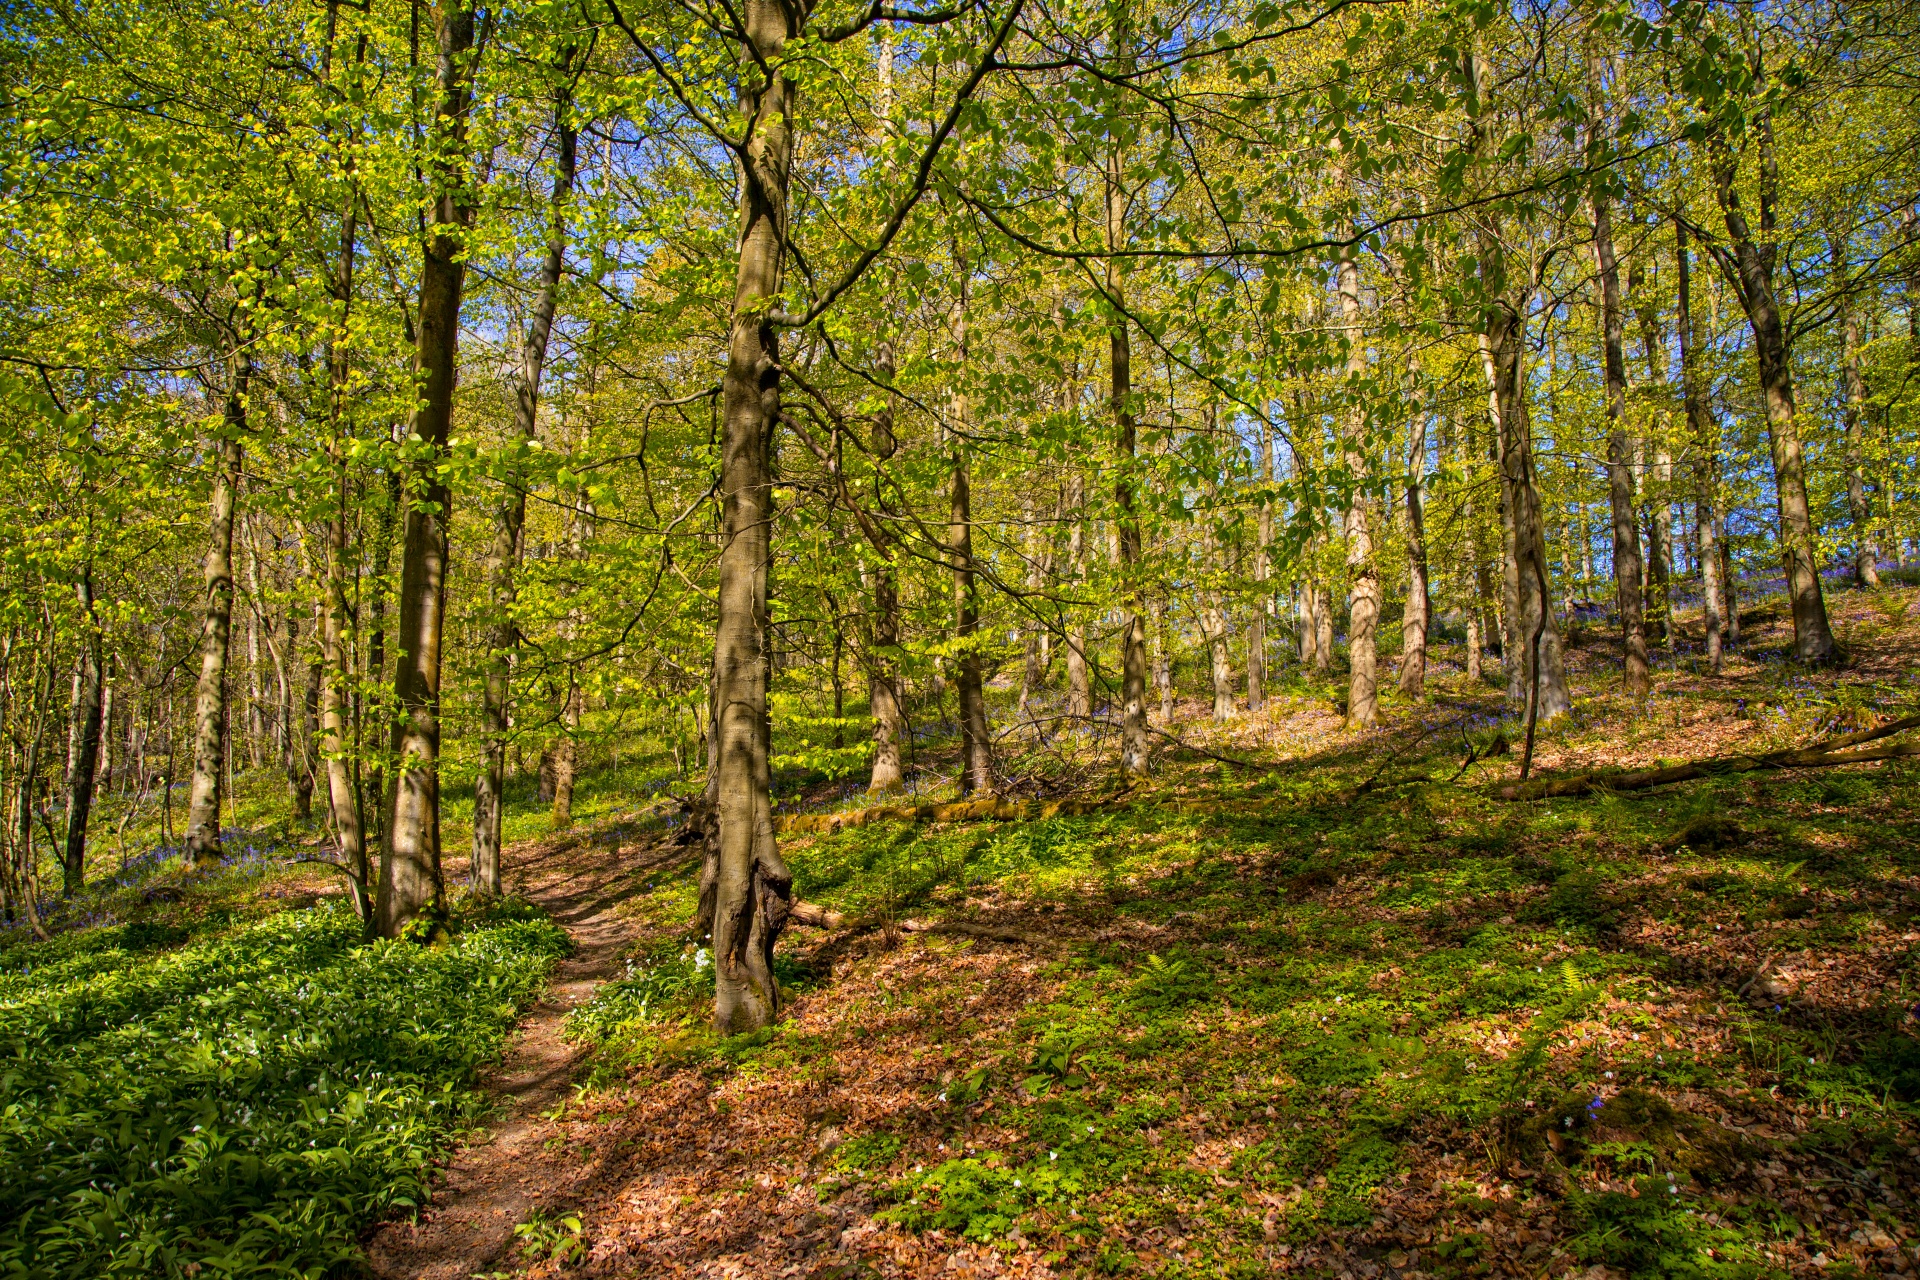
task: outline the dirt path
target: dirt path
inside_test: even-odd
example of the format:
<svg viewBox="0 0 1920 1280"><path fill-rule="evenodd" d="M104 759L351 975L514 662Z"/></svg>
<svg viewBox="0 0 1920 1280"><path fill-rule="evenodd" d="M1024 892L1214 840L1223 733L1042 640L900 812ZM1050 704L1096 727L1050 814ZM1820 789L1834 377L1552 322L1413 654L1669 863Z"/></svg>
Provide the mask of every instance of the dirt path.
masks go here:
<svg viewBox="0 0 1920 1280"><path fill-rule="evenodd" d="M501 1106L494 1127L455 1154L420 1221L387 1223L366 1244L372 1272L385 1280L461 1280L510 1267L515 1227L538 1209L556 1213L564 1207L549 1202L548 1188L565 1185L568 1151L546 1149L554 1127L542 1116L567 1097L581 1052L561 1039L563 1019L615 971L632 929L614 910L630 893L637 874L682 855L675 851L641 850L640 855L589 837L512 850L522 892L546 908L574 939L576 952L556 966L544 998L528 1011L505 1058L483 1082Z"/></svg>

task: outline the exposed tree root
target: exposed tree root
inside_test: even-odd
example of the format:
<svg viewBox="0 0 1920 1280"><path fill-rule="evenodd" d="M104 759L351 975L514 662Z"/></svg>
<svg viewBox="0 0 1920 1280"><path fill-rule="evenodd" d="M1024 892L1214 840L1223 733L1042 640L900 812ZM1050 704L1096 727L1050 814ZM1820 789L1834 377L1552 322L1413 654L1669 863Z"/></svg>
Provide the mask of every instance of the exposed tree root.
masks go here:
<svg viewBox="0 0 1920 1280"><path fill-rule="evenodd" d="M1920 743L1905 743L1863 750L1845 750L1920 726L1920 715L1899 718L1881 726L1837 737L1811 746L1751 756L1731 756L1638 771L1605 770L1554 778L1541 778L1500 787L1492 794L1500 800L1515 801L1577 796L1593 792L1639 790L1707 776L1782 769L1818 768L1920 756Z"/></svg>

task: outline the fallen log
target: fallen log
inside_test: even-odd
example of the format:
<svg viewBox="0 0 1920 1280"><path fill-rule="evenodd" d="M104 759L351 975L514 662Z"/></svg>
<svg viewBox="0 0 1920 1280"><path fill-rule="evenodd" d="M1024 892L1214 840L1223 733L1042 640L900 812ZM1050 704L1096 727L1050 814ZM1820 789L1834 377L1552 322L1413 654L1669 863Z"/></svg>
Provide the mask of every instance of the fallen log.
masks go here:
<svg viewBox="0 0 1920 1280"><path fill-rule="evenodd" d="M1111 806L1118 796L1104 799L1058 799L1042 801L1018 801L994 797L939 804L873 806L836 813L775 816L774 829L779 834L812 832L829 833L877 822L952 822L982 820L1014 821L1044 819L1064 815L1084 815Z"/></svg>
<svg viewBox="0 0 1920 1280"><path fill-rule="evenodd" d="M1640 790L1703 777L1782 769L1823 768L1890 759L1920 756L1920 744L1906 743L1861 750L1846 750L1920 726L1920 714L1804 747L1761 754L1723 757L1646 770L1602 770L1556 778L1537 778L1524 783L1509 784L1493 791L1495 798L1509 802L1571 797L1599 791Z"/></svg>
<svg viewBox="0 0 1920 1280"><path fill-rule="evenodd" d="M1017 929L959 921L928 921L909 919L893 923L899 932L953 935L1028 945L1041 945L1044 939ZM789 925L865 932L886 927L886 921L869 917L850 917L814 903L796 899L791 905L788 917Z"/></svg>

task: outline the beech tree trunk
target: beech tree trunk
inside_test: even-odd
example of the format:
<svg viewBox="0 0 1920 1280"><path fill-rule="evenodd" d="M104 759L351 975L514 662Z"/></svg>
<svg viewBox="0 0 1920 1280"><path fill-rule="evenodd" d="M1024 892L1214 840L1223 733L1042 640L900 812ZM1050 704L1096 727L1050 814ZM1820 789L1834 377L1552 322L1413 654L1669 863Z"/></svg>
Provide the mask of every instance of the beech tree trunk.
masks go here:
<svg viewBox="0 0 1920 1280"><path fill-rule="evenodd" d="M1861 327L1859 318L1850 300L1842 299L1844 411L1844 434L1847 500L1853 529L1854 580L1859 587L1878 588L1880 584L1877 566L1880 553L1872 513L1865 489L1864 427L1866 395L1860 360Z"/></svg>
<svg viewBox="0 0 1920 1280"><path fill-rule="evenodd" d="M873 726L874 755L868 791L873 794L888 794L905 788L902 749L908 730L899 690L899 652L901 620L896 571L890 547L875 547L876 560L873 583L873 640L868 658L869 697ZM872 450L878 462L890 459L898 448L894 433L894 399L891 390L884 394L872 428ZM879 343L875 361L881 382L890 386L894 373L894 348L890 339Z"/></svg>
<svg viewBox="0 0 1920 1280"><path fill-rule="evenodd" d="M349 466L347 404L351 357L349 319L352 313L357 232L358 190L349 193L342 214L339 248L332 283L333 299L339 308L338 327L327 344L330 428L328 455L334 470L334 506L325 525L324 601L321 620L321 658L324 671L320 710L320 746L327 783L327 798L341 863L347 868L355 912L365 927L373 925L373 879L367 852L363 796L350 728L352 723L350 684L354 649L348 551L350 514L354 496ZM330 72L337 4L329 3L326 69ZM355 65L365 60L365 36L356 43Z"/></svg>
<svg viewBox="0 0 1920 1280"><path fill-rule="evenodd" d="M232 561L236 496L240 481L251 367L237 355L233 360L232 383L226 406L221 438L215 443L207 552L204 559L200 674L196 690L192 766L185 845L187 856L202 867L217 864L221 852L220 825L224 755L224 728L227 710L226 690L234 589Z"/></svg>
<svg viewBox="0 0 1920 1280"><path fill-rule="evenodd" d="M1426 449L1426 413L1417 407L1410 430L1408 478L1405 490L1406 537L1408 586L1402 625L1402 660L1398 681L1401 691L1417 699L1424 697L1428 631L1432 612L1422 494Z"/></svg>
<svg viewBox="0 0 1920 1280"><path fill-rule="evenodd" d="M440 0L436 8L439 101L434 132L436 198L432 221L436 229L425 245L418 316L417 355L421 400L412 430L431 452L418 466L407 496L396 631L395 722L390 745L394 766L377 905L379 933L393 938L421 915L440 911L444 898L439 824L440 681L451 493L436 464L448 447L453 408L458 330L465 275L465 235L473 209L458 167L466 151L467 114L471 98L475 17L466 0Z"/></svg>
<svg viewBox="0 0 1920 1280"><path fill-rule="evenodd" d="M1017 706L1019 719L1026 721L1033 717L1031 701L1045 680L1042 645L1044 629L1034 617L1022 627L1022 680ZM1023 500L1023 514L1026 522L1025 551L1026 567L1025 582L1030 608L1043 590L1049 565L1035 503L1030 491Z"/></svg>
<svg viewBox="0 0 1920 1280"><path fill-rule="evenodd" d="M965 433L969 407L965 390L957 386L951 402L957 432L952 439L949 527L956 654L956 691L961 725L962 751L959 785L962 796L993 791L991 737L987 718L979 642L977 581L973 556L970 478ZM965 257L956 254L960 293L955 330L957 363L963 380L968 352L968 308Z"/></svg>
<svg viewBox="0 0 1920 1280"><path fill-rule="evenodd" d="M1651 453L1650 482L1642 492L1649 508L1646 524L1648 534L1646 607L1648 636L1672 644L1673 506L1674 462L1664 423L1664 409L1658 409L1649 418ZM1655 405L1666 405L1666 349L1657 309L1643 291L1638 270L1629 272L1629 292L1639 298L1638 312L1649 386Z"/></svg>
<svg viewBox="0 0 1920 1280"><path fill-rule="evenodd" d="M561 731L551 750L553 781L550 815L550 825L553 830L565 830L571 826L571 808L578 764L577 735L581 717L582 692L574 672L569 668L560 719Z"/></svg>
<svg viewBox="0 0 1920 1280"><path fill-rule="evenodd" d="M1789 341L1773 284L1776 251L1774 210L1778 179L1769 113L1758 112L1751 131L1759 150L1760 239L1749 224L1736 182L1738 162L1718 133L1709 137L1715 190L1731 247L1714 255L1741 301L1751 329L1767 421L1776 492L1780 538L1794 625L1796 658L1815 666L1833 660L1835 649L1818 572L1815 537L1805 479L1804 451L1797 424Z"/></svg>
<svg viewBox="0 0 1920 1280"><path fill-rule="evenodd" d="M1148 668L1145 584L1140 580L1142 541L1135 505L1133 468L1138 436L1132 404L1130 335L1123 309L1125 302L1117 261L1107 259L1104 282L1114 313L1110 322L1110 405L1116 429L1115 528L1118 566L1125 607L1122 641L1122 685L1121 770L1124 775L1144 775L1149 767L1146 691ZM1109 249L1118 249L1125 241L1126 192L1124 187L1120 146L1109 145L1106 158L1106 238Z"/></svg>
<svg viewBox="0 0 1920 1280"><path fill-rule="evenodd" d="M723 389L720 492L723 522L713 679L718 746L713 773L716 831L708 914L715 969L714 1028L726 1035L773 1023L780 1011L780 994L772 972L773 948L791 910L791 875L777 854L770 808L767 703L770 655L767 634L772 508L771 445L780 399L778 344L766 311L781 289L793 139L794 83L777 70L787 41L799 33L799 13L780 0L749 0L743 13L751 56L740 78L740 112L752 125L740 182L739 256Z"/></svg>
<svg viewBox="0 0 1920 1280"><path fill-rule="evenodd" d="M1507 559L1513 570L1515 606L1502 628L1514 641L1503 653L1509 702L1517 709L1524 709L1538 678L1537 716L1544 723L1571 710L1561 635L1551 608L1551 588L1547 580L1544 529L1526 400L1524 369L1524 312L1521 306L1501 298L1489 309L1487 338L1494 379L1502 497L1509 513Z"/></svg>
<svg viewBox="0 0 1920 1280"><path fill-rule="evenodd" d="M1696 327L1691 298L1691 267L1685 226L1676 220L1677 308L1676 326L1680 343L1683 403L1695 454L1694 467L1695 534L1702 586L1705 654L1712 673L1722 673L1726 608L1718 532L1719 442L1697 361L1702 336Z"/></svg>
<svg viewBox="0 0 1920 1280"><path fill-rule="evenodd" d="M1592 201L1595 251L1600 289L1608 436L1608 474L1613 540L1613 563L1625 665L1625 688L1634 698L1643 698L1652 690L1645 629L1643 569L1634 494L1631 448L1627 433L1623 317L1618 268L1614 253L1610 209L1605 197L1596 193Z"/></svg>
<svg viewBox="0 0 1920 1280"><path fill-rule="evenodd" d="M482 570L488 590L492 629L483 688L482 725L485 755L475 783L475 807L470 879L476 891L497 895L502 891L501 867L504 771L510 712L510 683L519 634L512 616L527 497L520 473L513 471L494 515L493 534ZM518 446L523 448L537 436L539 392L558 299L567 242L567 210L576 177L577 131L570 117L570 99L564 88L555 101L556 152L546 251L522 349L519 377L515 390L514 419ZM560 69L564 77L573 56L570 48L562 56Z"/></svg>
<svg viewBox="0 0 1920 1280"><path fill-rule="evenodd" d="M1236 713L1226 618L1218 591L1202 592L1200 623L1208 652L1212 694L1212 718L1217 721L1230 720Z"/></svg>
<svg viewBox="0 0 1920 1280"><path fill-rule="evenodd" d="M1368 367L1361 319L1359 267L1354 249L1342 253L1338 268L1338 284L1346 345L1347 392L1353 399L1343 439L1346 466L1354 487L1345 513L1350 614L1349 623L1349 688L1347 724L1355 728L1369 728L1378 721L1377 629L1382 593L1374 551L1370 504L1364 488L1371 472L1364 438L1367 421L1359 387Z"/></svg>
<svg viewBox="0 0 1920 1280"><path fill-rule="evenodd" d="M286 723L285 745L282 755L282 766L294 820L303 824L312 820L311 800L314 782L311 761L312 740L307 731L304 712L303 689L296 689L293 682L299 656L300 622L289 602L285 628L285 655L286 677L283 713Z"/></svg>
<svg viewBox="0 0 1920 1280"><path fill-rule="evenodd" d="M1247 659L1248 705L1250 713L1257 713L1264 709L1265 698L1266 618L1271 599L1269 582L1271 575L1270 549L1274 534L1274 515L1272 502L1263 494L1258 510L1256 542L1251 573L1256 584L1255 601L1247 624ZM1268 425L1264 420L1260 423L1256 446L1259 453L1254 473L1264 487L1270 488L1273 482L1272 451Z"/></svg>
<svg viewBox="0 0 1920 1280"><path fill-rule="evenodd" d="M69 896L83 887L87 830L102 739L103 664L92 587L91 564L84 565L76 585L77 599L86 630L81 639L78 676L71 711L71 761L68 773L68 821L63 862L64 892Z"/></svg>
<svg viewBox="0 0 1920 1280"><path fill-rule="evenodd" d="M1067 678L1066 711L1069 717L1084 718L1091 714L1090 673L1086 647L1086 629L1078 611L1074 611L1067 626L1065 659ZM1069 536L1069 558L1075 584L1084 584L1087 573L1084 475L1076 467L1069 470L1067 481L1067 503L1070 513Z"/></svg>
<svg viewBox="0 0 1920 1280"><path fill-rule="evenodd" d="M1156 646L1153 665L1153 681L1159 697L1161 723L1170 726L1174 718L1175 704L1172 673L1172 634L1168 618L1168 607L1164 597L1156 596L1151 607Z"/></svg>
<svg viewBox="0 0 1920 1280"><path fill-rule="evenodd" d="M353 494L348 461L346 407L349 351L343 322L342 332L331 341L329 355L330 407L333 429L328 451L334 470L334 507L327 520L325 534L325 593L321 639L324 674L320 712L320 745L327 783L327 797L342 864L351 872L350 886L356 911L363 924L371 924L373 879L367 852L363 798L349 734L352 643L348 558L348 533ZM354 212L350 206L343 220L341 252L336 269L335 294L344 318L351 305L355 231Z"/></svg>

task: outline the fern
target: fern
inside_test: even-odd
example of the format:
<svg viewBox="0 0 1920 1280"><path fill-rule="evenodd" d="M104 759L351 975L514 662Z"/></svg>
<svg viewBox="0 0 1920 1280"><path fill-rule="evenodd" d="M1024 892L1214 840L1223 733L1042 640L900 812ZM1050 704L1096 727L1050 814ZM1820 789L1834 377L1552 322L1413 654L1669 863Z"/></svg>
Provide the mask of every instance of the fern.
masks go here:
<svg viewBox="0 0 1920 1280"><path fill-rule="evenodd" d="M1581 978L1571 959L1563 959L1560 968L1562 983L1568 997L1577 997L1586 989L1586 985Z"/></svg>

